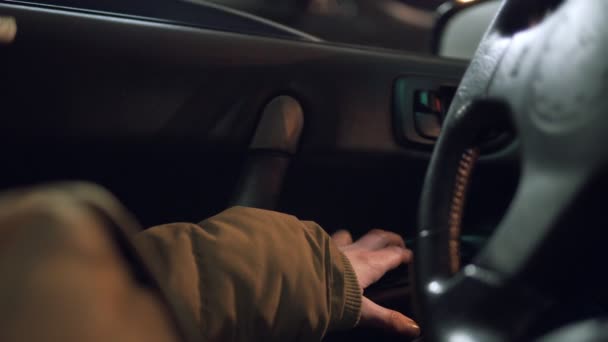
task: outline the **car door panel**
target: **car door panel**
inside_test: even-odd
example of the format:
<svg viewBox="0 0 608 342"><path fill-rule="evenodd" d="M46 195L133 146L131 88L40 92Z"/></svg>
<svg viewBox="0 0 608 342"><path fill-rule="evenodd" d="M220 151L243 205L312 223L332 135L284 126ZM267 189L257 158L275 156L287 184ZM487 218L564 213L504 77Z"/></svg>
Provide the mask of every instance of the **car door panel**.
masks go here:
<svg viewBox="0 0 608 342"><path fill-rule="evenodd" d="M410 76L459 80L467 64L460 61L356 47L231 33L130 18L0 2L0 14L16 16L19 32L13 45L0 48L2 114L0 128L5 163L1 188L39 182L75 178L99 182L117 194L146 226L174 220L199 220L227 207L249 153L248 148L264 105L276 95L289 94L302 103L305 125L298 152L292 157L278 209L322 223L330 231L341 228L353 229L356 235L376 226L404 233L413 231L421 185L431 148L401 145L395 135L393 104L395 79ZM480 173L513 180L518 176L508 157L500 156L481 164ZM508 188L509 181L496 186Z"/></svg>

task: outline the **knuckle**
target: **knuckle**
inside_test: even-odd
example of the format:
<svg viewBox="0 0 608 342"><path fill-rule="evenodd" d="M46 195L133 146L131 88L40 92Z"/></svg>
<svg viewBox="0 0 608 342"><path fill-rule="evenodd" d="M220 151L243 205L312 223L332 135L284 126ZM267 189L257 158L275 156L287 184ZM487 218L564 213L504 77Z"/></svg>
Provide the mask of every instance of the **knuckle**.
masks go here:
<svg viewBox="0 0 608 342"><path fill-rule="evenodd" d="M346 230L342 230L337 233L338 234L344 238L345 240L352 241L352 236L350 232Z"/></svg>
<svg viewBox="0 0 608 342"><path fill-rule="evenodd" d="M396 242L400 244L404 244L404 240L403 237L396 233L392 232L390 234L392 238Z"/></svg>
<svg viewBox="0 0 608 342"><path fill-rule="evenodd" d="M378 229L373 229L367 234L369 235L384 236L386 232L384 230Z"/></svg>
<svg viewBox="0 0 608 342"><path fill-rule="evenodd" d="M390 240L390 235L385 231L377 229L373 231L372 235L377 239L379 243L385 244L389 242Z"/></svg>
<svg viewBox="0 0 608 342"><path fill-rule="evenodd" d="M404 249L398 246L391 246L387 248L392 252L392 253L400 255L404 253L405 251Z"/></svg>

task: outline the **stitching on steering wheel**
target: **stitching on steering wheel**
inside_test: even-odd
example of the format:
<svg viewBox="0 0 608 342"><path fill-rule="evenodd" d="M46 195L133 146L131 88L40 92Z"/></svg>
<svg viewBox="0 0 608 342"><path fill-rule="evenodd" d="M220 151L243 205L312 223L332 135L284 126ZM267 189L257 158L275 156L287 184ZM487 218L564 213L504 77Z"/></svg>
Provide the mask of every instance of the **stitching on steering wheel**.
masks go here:
<svg viewBox="0 0 608 342"><path fill-rule="evenodd" d="M456 177L448 219L449 235L449 251L450 269L453 274L457 273L461 267L460 263L460 240L462 221L468 188L471 180L474 167L479 157L479 148L469 148L463 153L456 173Z"/></svg>

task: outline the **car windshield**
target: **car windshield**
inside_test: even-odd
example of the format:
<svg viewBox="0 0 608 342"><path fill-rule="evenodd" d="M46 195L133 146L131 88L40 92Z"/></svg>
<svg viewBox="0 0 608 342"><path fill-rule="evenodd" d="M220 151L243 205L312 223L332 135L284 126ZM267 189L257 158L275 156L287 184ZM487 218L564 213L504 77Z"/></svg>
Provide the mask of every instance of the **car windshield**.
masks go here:
<svg viewBox="0 0 608 342"><path fill-rule="evenodd" d="M324 41L369 46L422 53L430 53L431 45L431 35L437 9L445 0L440 0L208 0L213 3L267 19L316 37ZM203 0L191 0L201 2Z"/></svg>

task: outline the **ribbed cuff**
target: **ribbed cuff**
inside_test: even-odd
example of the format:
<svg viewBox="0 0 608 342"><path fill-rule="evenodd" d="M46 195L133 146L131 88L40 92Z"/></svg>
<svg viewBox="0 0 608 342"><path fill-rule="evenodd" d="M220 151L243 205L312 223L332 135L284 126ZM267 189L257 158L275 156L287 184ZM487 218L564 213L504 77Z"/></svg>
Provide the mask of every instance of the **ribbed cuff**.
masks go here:
<svg viewBox="0 0 608 342"><path fill-rule="evenodd" d="M332 299L331 322L329 328L330 331L350 330L358 324L360 317L362 294L356 274L350 262L346 256L336 248L333 252L335 256L334 259L335 271L333 283Z"/></svg>
<svg viewBox="0 0 608 342"><path fill-rule="evenodd" d="M345 299L343 315L343 320L345 328L349 329L356 326L359 322L361 313L362 293L356 274L350 262L346 256L341 254L344 265L344 281L345 291L344 289Z"/></svg>

